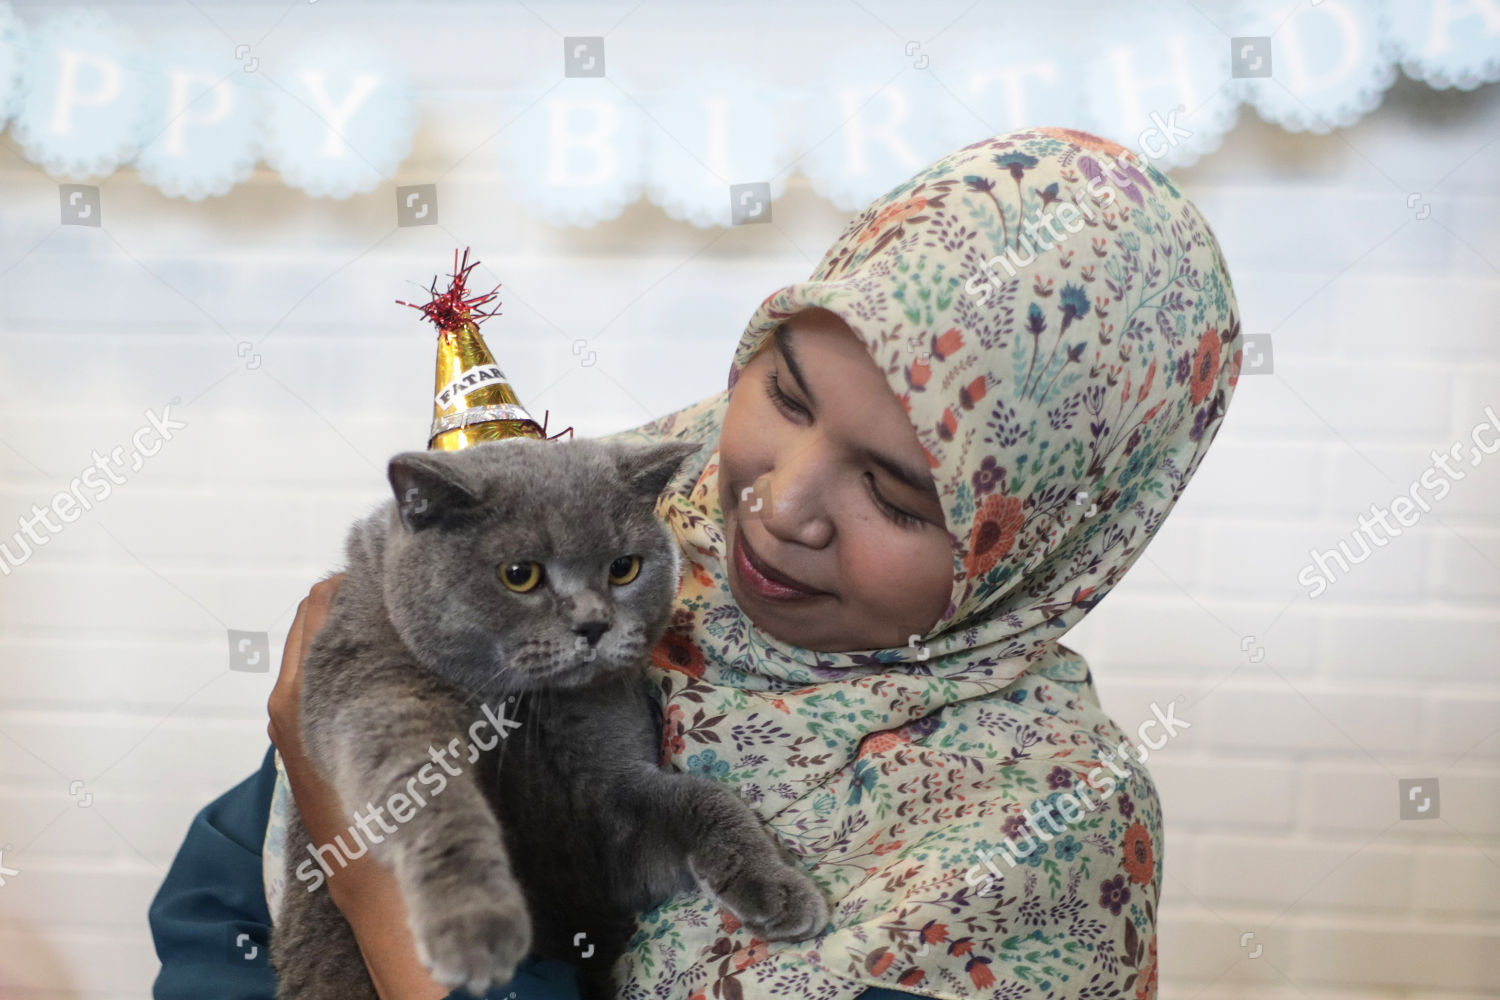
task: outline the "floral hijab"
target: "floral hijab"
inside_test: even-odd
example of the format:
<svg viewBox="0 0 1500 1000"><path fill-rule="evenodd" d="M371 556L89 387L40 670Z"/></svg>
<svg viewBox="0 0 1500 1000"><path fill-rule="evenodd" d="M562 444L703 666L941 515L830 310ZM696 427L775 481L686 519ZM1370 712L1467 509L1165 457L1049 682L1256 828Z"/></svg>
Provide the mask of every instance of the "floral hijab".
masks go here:
<svg viewBox="0 0 1500 1000"><path fill-rule="evenodd" d="M1239 315L1224 257L1206 221L1165 175L1106 138L1060 128L1028 128L984 139L938 160L854 217L808 279L777 290L759 305L736 349L725 391L616 438L699 440L713 445L688 458L657 507L680 541L685 565L674 618L649 667L665 708L662 765L732 784L835 904L828 932L804 942L762 942L704 894L681 894L645 916L621 967L628 998L853 997L875 985L945 998L1155 997L1155 912L1161 873L1160 805L1147 771L1127 758L1114 791L1060 834L1022 814L1056 806L1126 736L1100 708L1085 660L1058 642L1124 575L1171 510L1216 434L1239 376ZM915 426L946 513L954 565L949 607L925 637L902 647L826 653L789 645L758 629L730 597L718 487L718 427L741 372L785 318L812 306L833 310L864 343ZM1036 845L1015 868L990 853L1006 842ZM1026 837L1039 824L1051 837Z"/></svg>
<svg viewBox="0 0 1500 1000"><path fill-rule="evenodd" d="M645 914L617 971L625 998L796 997L846 1000L875 985L943 998L1155 997L1156 915L1162 856L1160 805L1145 766L1123 754L1106 796L1093 781L1092 808L1055 833L1042 817L1062 815L1061 797L1106 772L1100 758L1127 738L1100 707L1086 662L1058 641L1129 569L1174 505L1218 430L1239 375L1241 324L1226 264L1207 222L1166 176L1113 142L1071 129L1027 128L987 138L941 158L854 217L808 279L777 290L759 305L736 349L724 391L612 439L697 441L714 445L688 457L657 506L680 542L683 570L672 623L646 668L663 706L662 765L730 784L826 891L834 909L826 932L800 943L758 940L707 894L686 891ZM904 647L821 653L785 643L759 630L730 597L718 487L718 428L741 371L784 319L812 306L833 310L859 335L909 414L943 503L954 561L950 605L928 634ZM274 801L265 872L274 915L280 844Z"/></svg>

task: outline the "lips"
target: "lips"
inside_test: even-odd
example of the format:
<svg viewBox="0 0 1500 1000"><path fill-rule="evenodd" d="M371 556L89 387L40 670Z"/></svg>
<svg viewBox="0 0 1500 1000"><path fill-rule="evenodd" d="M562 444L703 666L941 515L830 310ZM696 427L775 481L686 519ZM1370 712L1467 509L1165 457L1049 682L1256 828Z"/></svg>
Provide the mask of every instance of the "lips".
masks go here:
<svg viewBox="0 0 1500 1000"><path fill-rule="evenodd" d="M825 593L771 567L756 554L747 541L741 527L736 525L735 547L738 557L748 564L749 570L785 591L792 591L796 594L785 593L773 594L769 596L817 596ZM765 591L765 587L757 587L758 590Z"/></svg>

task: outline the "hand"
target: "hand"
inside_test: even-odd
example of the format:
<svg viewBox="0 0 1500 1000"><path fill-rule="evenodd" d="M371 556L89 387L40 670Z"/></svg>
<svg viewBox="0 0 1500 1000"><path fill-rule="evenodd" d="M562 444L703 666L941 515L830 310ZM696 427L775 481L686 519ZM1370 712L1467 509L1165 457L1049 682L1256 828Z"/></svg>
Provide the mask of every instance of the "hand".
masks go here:
<svg viewBox="0 0 1500 1000"><path fill-rule="evenodd" d="M333 600L346 575L339 573L315 584L299 605L285 645L279 675L268 700L268 735L282 757L292 795L304 825L315 844L330 844L335 836L347 834L351 820L333 788L324 780L304 754L300 726L301 666L314 638L324 623ZM337 876L346 869L336 869L329 881L329 891L333 894Z"/></svg>
<svg viewBox="0 0 1500 1000"><path fill-rule="evenodd" d="M326 883L331 899L348 920L379 996L386 1000L441 1000L451 989L430 979L419 959L395 876L367 854L334 871ZM268 700L268 735L282 756L292 795L307 832L314 843L329 844L334 836L347 834L351 818L333 790L303 753L300 725L301 665L315 636L319 633L345 574L339 573L316 583L299 605L288 636L278 677Z"/></svg>

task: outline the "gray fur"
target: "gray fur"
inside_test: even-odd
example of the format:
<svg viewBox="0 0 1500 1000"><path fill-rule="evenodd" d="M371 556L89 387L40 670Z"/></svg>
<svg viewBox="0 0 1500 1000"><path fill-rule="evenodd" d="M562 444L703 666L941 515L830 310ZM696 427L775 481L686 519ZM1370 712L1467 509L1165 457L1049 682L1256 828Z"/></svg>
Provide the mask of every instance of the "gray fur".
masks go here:
<svg viewBox="0 0 1500 1000"><path fill-rule="evenodd" d="M393 457L388 472L394 496L351 528L345 578L304 664L301 722L305 751L351 812L394 802L393 792L426 801L393 825L368 823L367 849L396 873L418 949L436 980L477 993L508 980L526 955L574 962L586 997L612 996L610 970L635 929L635 915L698 883L734 912L752 932L769 939L804 939L824 929L829 906L815 883L781 852L751 811L724 784L659 767L660 709L645 682L642 665L668 623L681 571L676 542L654 515L655 502L683 460L702 445L515 439L446 452L408 452ZM360 1000L376 996L350 928L330 900L294 807L288 823L286 890L271 942L280 1000ZM488 753L463 754L483 707L518 724ZM530 593L514 593L500 581L499 567L525 558L544 564L545 580ZM643 557L637 577L621 586L608 582L610 563L631 553ZM441 771L431 747L462 755ZM498 735L488 720L478 738ZM351 854L361 842L345 834Z"/></svg>

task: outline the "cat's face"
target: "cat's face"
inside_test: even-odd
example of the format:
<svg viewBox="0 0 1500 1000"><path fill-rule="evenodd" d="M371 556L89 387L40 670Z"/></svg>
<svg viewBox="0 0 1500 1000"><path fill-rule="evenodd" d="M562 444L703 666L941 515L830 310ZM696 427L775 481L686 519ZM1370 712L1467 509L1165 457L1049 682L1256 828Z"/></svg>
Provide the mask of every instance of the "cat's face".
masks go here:
<svg viewBox="0 0 1500 1000"><path fill-rule="evenodd" d="M386 547L385 601L401 637L426 665L466 691L506 692L577 686L639 668L668 623L680 572L676 542L654 514L655 500L685 458L702 446L691 443L632 445L587 440L551 441L516 439L479 444L454 452L406 452L391 459L388 472L395 495Z"/></svg>

